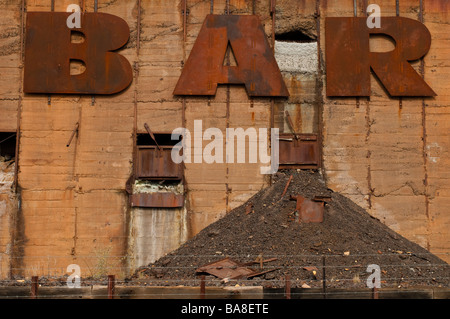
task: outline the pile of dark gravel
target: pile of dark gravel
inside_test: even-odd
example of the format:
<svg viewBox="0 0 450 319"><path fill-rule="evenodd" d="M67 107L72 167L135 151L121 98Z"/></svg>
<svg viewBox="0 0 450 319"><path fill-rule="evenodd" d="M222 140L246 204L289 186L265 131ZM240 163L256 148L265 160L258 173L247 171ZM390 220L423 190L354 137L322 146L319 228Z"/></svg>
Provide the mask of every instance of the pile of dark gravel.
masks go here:
<svg viewBox="0 0 450 319"><path fill-rule="evenodd" d="M363 209L347 198L327 188L320 174L312 171L287 170L278 172L273 179L273 184L255 195L246 203L228 213L225 217L210 225L180 247L152 264L141 268L128 280L135 282L144 282L148 285L185 286L195 286L199 285L198 274L194 271L202 265L229 257L240 263L251 262L261 255L263 259L278 258L274 261L265 263L263 270L277 269L263 275L246 280L222 280L210 275L206 277L209 285L243 285L248 286L261 285L265 287L283 287L285 275L289 275L292 281L292 287L322 287L322 275L325 268L326 287L347 288L359 288L366 287L366 280L370 274L367 270L368 265L375 264L381 266L381 287L434 286L449 287L449 265L425 249L401 236L370 215ZM323 223L301 223L295 218L296 210L296 202L289 199L291 195L299 195L311 199L317 196L328 196L332 198L325 206ZM246 207L250 202L253 206L253 212L246 214ZM292 179L284 196L281 197L291 174ZM253 269L258 270L260 265L254 265Z"/></svg>

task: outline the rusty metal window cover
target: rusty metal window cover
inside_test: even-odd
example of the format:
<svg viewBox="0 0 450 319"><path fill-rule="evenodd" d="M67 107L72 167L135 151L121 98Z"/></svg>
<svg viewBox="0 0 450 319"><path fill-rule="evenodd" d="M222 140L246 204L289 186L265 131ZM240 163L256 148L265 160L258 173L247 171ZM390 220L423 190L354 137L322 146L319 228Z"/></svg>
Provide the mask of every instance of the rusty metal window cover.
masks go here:
<svg viewBox="0 0 450 319"><path fill-rule="evenodd" d="M258 16L254 15L220 15L208 14L205 20L175 88L174 95L202 95L211 96L215 95L218 84L245 84L248 96L274 96L287 97L289 94L281 73ZM232 49L237 62L237 66L223 66L224 59L229 45Z"/></svg>
<svg viewBox="0 0 450 319"><path fill-rule="evenodd" d="M327 96L371 96L370 73L371 68L380 80L391 96L435 96L436 94L413 68L408 61L418 60L428 53L431 43L431 34L425 25L419 21L403 17L382 17L381 28L368 28L366 17L327 17L325 29L326 41L326 90ZM392 37L396 43L395 50L388 52L370 52L369 38L371 34L383 34Z"/></svg>
<svg viewBox="0 0 450 319"><path fill-rule="evenodd" d="M185 198L184 193L177 188L183 180L183 165L174 163L171 157L171 152L181 140L172 140L171 133L153 133L146 122L144 126L147 132L143 134L137 134L136 139L136 152L134 173L127 182L127 191L129 195L129 202L131 207L158 208L179 208L184 206ZM136 182L143 183L144 187L150 187L151 190L142 192L133 190Z"/></svg>
<svg viewBox="0 0 450 319"><path fill-rule="evenodd" d="M155 143L143 142L147 145L137 145L136 172L136 179L157 180L181 180L183 177L183 165L174 163L171 157L171 153L175 143L168 143L168 135L170 139L170 134L159 133L161 134L153 134L154 139L153 142ZM139 134L138 137L147 137L147 134ZM157 141L163 136L164 136L162 143Z"/></svg>
<svg viewBox="0 0 450 319"><path fill-rule="evenodd" d="M131 65L125 57L113 51L121 48L128 42L130 31L128 25L122 18L107 13L81 13L81 28L68 29L66 21L71 13L65 12L28 12L26 23L24 86L24 93L91 94L112 94L120 92L129 86L133 77ZM75 75L70 74L70 60L82 61L87 68L82 73ZM82 43L72 43L71 38L72 31L82 33L85 37Z"/></svg>
<svg viewBox="0 0 450 319"><path fill-rule="evenodd" d="M279 136L279 160L280 168L292 168L315 169L320 168L320 149L317 134L299 134L281 133Z"/></svg>
<svg viewBox="0 0 450 319"><path fill-rule="evenodd" d="M130 204L133 207L160 208L176 208L183 207L185 198L183 194L176 194L169 192L157 192L155 193L145 193L133 194L129 196Z"/></svg>

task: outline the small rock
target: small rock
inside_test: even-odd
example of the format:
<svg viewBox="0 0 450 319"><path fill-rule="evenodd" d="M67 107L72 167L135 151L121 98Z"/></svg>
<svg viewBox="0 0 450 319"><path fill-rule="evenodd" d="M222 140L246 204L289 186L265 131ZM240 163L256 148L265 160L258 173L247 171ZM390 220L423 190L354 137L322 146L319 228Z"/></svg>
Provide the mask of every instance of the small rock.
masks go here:
<svg viewBox="0 0 450 319"><path fill-rule="evenodd" d="M303 284L302 284L301 288L312 288L310 286L305 283Z"/></svg>

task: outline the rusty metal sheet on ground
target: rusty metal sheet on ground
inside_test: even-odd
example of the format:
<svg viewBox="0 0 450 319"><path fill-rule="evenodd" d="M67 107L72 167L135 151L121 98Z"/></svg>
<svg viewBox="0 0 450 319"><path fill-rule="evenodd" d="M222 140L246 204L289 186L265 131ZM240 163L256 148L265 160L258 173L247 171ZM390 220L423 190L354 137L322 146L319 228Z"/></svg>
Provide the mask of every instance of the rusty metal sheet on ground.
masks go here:
<svg viewBox="0 0 450 319"><path fill-rule="evenodd" d="M300 195L296 196L292 196L291 199L297 200L296 210L298 211L300 218L300 222L309 223L319 223L323 222L324 212L324 201L315 201L307 199Z"/></svg>
<svg viewBox="0 0 450 319"><path fill-rule="evenodd" d="M238 279L250 275L255 272L247 267L243 267L238 263L230 258L226 258L221 260L205 265L197 269L196 272L205 272L215 276L222 279L226 278L233 279Z"/></svg>

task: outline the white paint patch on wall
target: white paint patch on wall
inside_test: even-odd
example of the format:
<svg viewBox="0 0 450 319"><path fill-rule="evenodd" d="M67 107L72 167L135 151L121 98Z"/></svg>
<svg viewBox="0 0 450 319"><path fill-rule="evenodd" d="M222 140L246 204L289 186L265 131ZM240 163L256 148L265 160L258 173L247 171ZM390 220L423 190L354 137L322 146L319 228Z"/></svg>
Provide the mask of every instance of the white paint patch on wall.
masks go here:
<svg viewBox="0 0 450 319"><path fill-rule="evenodd" d="M136 208L132 210L132 237L129 239L133 241L132 248L133 246L134 267L136 268L147 265L154 262L166 254L177 248L187 240L187 231L186 208Z"/></svg>
<svg viewBox="0 0 450 319"><path fill-rule="evenodd" d="M281 71L291 72L308 73L318 73L318 61L317 54L318 56L317 46L317 42L303 43L289 42L279 41L275 41L275 57L277 61L279 67Z"/></svg>
<svg viewBox="0 0 450 319"><path fill-rule="evenodd" d="M187 240L187 212L185 207L179 208L133 208L131 212L131 234L130 241L131 253L133 257L132 268L136 268L147 265L154 262L166 254L177 248ZM183 182L165 185L150 181L137 180L133 186L133 193L164 193L184 194Z"/></svg>
<svg viewBox="0 0 450 319"><path fill-rule="evenodd" d="M427 152L427 154L429 161L433 163L437 163L439 160L441 156L442 152L442 148L438 143L434 142L426 146Z"/></svg>
<svg viewBox="0 0 450 319"><path fill-rule="evenodd" d="M2 157L0 155L0 193L7 193L11 192L11 187L14 181L15 165L14 161L12 160L7 161Z"/></svg>

